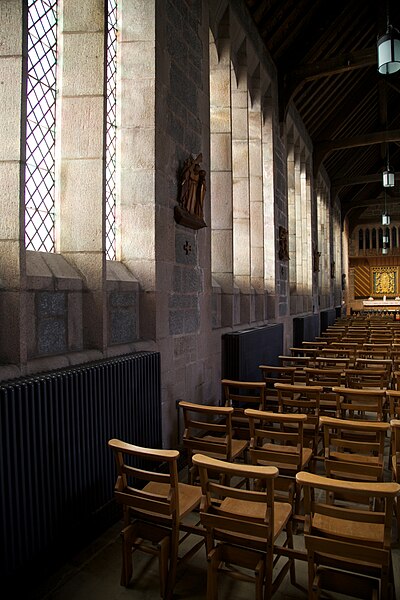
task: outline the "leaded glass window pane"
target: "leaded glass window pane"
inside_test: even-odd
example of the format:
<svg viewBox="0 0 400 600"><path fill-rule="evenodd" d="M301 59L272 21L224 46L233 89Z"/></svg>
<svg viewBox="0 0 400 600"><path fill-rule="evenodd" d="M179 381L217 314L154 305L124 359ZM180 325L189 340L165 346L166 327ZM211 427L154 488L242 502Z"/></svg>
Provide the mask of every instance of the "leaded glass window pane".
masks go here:
<svg viewBox="0 0 400 600"><path fill-rule="evenodd" d="M57 0L28 0L28 35L27 98L26 149L25 184L25 248L29 250L54 252L54 209L55 159L55 116L57 37Z"/></svg>
<svg viewBox="0 0 400 600"><path fill-rule="evenodd" d="M110 260L116 260L116 86L117 64L117 4L116 0L108 0L107 52L107 72L106 127L106 186L105 190L106 202L106 258Z"/></svg>

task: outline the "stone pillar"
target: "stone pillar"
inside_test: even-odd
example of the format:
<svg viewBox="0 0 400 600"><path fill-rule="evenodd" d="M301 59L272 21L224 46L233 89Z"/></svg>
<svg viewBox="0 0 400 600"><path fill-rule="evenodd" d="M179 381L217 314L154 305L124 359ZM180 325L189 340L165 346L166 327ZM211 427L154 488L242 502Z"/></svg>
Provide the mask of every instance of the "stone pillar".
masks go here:
<svg viewBox="0 0 400 600"><path fill-rule="evenodd" d="M121 102L121 109L117 117L119 128L117 136L120 152L120 179L117 186L119 190L120 225L117 231L117 258L124 263L140 282L141 286L140 303L140 338L155 339L157 326L155 293L156 287L156 166L156 25L157 13L155 0L118 0L121 16L119 38L120 62L124 65L119 77ZM163 255L165 260L173 241L166 236L167 228L162 236L165 249ZM168 322L167 312L163 316L164 322ZM165 216L162 222L167 223L169 216ZM163 304L166 310L167 300Z"/></svg>
<svg viewBox="0 0 400 600"><path fill-rule="evenodd" d="M295 147L293 138L288 136L287 147L287 178L288 200L288 241L290 258L289 265L289 277L290 293L291 299L296 293L296 266L297 262L296 245L296 190L295 186L296 182L295 175ZM292 304L292 299L291 301L291 313L295 312L295 308Z"/></svg>
<svg viewBox="0 0 400 600"><path fill-rule="evenodd" d="M84 346L104 351L107 343L106 308L105 231L104 165L105 155L105 92L104 71L105 39L104 0L88 0L83 3L78 0L62 3L63 10L59 13L59 70L60 92L57 102L57 119L63 126L57 130L56 144L58 175L55 182L62 182L56 189L56 208L59 215L59 232L56 236L57 248L83 275L85 283L83 294L83 310Z"/></svg>
<svg viewBox="0 0 400 600"><path fill-rule="evenodd" d="M273 105L271 97L265 96L263 100L262 139L262 153L263 217L264 281L266 296L266 317L274 319L278 311L277 303L276 276L276 270L279 263L277 259L278 253L276 245L276 215L277 209L275 199L274 147L273 128Z"/></svg>
<svg viewBox="0 0 400 600"><path fill-rule="evenodd" d="M221 326L232 326L234 322L233 248L232 213L232 146L231 123L231 56L229 39L219 37L218 42L218 53L215 43L211 42L210 53L210 142L212 171L210 175L210 180L213 197L211 205L211 220L212 224L211 247L212 273L221 288Z"/></svg>
<svg viewBox="0 0 400 600"><path fill-rule="evenodd" d="M260 100L260 96L253 98L253 102L249 110L249 173L250 181L250 224L251 230L250 237L251 259L251 286L256 291L255 301L256 301L254 317L256 321L265 319L264 308L264 227L263 204L263 175L262 152L262 122Z"/></svg>
<svg viewBox="0 0 400 600"><path fill-rule="evenodd" d="M26 296L25 290L26 278L25 274L26 268L24 242L24 174L25 152L25 130L26 110L22 109L26 86L26 66L23 55L24 25L27 16L23 14L23 0L7 0L0 3L0 129L1 133L0 154L0 178L1 182L0 199L0 363L26 363L26 342L24 331Z"/></svg>
<svg viewBox="0 0 400 600"><path fill-rule="evenodd" d="M249 142L248 119L248 97L247 70L245 66L237 66L236 78L232 72L232 80L236 79L236 85L232 85L232 164L233 186L233 254L234 280L241 292L240 315L240 323L247 323L251 321L250 314L250 208L249 185Z"/></svg>

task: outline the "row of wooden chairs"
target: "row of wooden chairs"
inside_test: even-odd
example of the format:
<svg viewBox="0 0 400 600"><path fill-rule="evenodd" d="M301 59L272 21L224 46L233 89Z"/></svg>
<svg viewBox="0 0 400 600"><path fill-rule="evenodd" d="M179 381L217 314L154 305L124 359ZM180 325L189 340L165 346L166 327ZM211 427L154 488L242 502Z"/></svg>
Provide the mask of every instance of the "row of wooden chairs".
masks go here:
<svg viewBox="0 0 400 600"><path fill-rule="evenodd" d="M293 434L294 416L245 409L245 414L249 418L252 444L250 452L251 464L213 457L214 445L209 455L197 452L192 455L192 465L199 475L200 486L180 482L178 476L179 451L142 448L117 440L110 440L109 445L114 451L117 467L116 498L124 510L122 585L128 586L132 576L132 552L141 549L159 556L160 591L162 598L172 598L178 565L194 555L205 543L208 562L207 599L217 598L218 576L222 569L236 578L249 576L238 571L238 567L253 571L257 599L270 598L289 571L291 583L296 584L295 559L308 560L309 598L321 588L342 592L352 583L355 571L361 576L356 586L380 585L380 598L389 598L393 585L391 553L392 512L400 492L400 484L384 482L378 473L383 444L372 455L375 459L357 464L356 456L361 456L367 444L349 434L349 422L321 417L329 451L326 455L326 476L305 472L301 466L296 467L294 483L298 496L304 494L304 531L306 552L294 549L292 529L296 508L283 494L282 478L287 477L288 457L298 447L293 437L288 446L280 434L287 427ZM179 557L180 543L190 534L200 535L200 540L184 556ZM274 438L255 448L256 439L271 435L265 424L273 419L278 419L271 431ZM285 563L274 578L276 559L283 559ZM398 435L400 431L400 420L390 425ZM392 454L393 464L398 464L399 448ZM193 524L193 511L199 511L199 522ZM380 423L377 429L383 432L390 424ZM299 414L296 421L301 426L304 421ZM352 432L359 432L360 424L356 423ZM237 483L245 478L246 487ZM316 490L325 492L325 499ZM190 514L192 521L185 521Z"/></svg>

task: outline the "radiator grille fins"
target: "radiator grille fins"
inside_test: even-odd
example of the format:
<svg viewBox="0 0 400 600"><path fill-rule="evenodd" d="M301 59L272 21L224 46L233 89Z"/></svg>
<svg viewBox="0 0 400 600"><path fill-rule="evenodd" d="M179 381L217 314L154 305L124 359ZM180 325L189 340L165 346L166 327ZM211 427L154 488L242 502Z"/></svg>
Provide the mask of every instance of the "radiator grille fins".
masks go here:
<svg viewBox="0 0 400 600"><path fill-rule="evenodd" d="M115 475L114 458L107 446L108 438L117 437L138 445L161 447L160 356L155 352L142 352L75 368L7 382L0 386L0 530L0 577L11 578L21 569L34 571L39 577L44 561L48 566L72 546L76 547L111 523L118 515L113 498Z"/></svg>

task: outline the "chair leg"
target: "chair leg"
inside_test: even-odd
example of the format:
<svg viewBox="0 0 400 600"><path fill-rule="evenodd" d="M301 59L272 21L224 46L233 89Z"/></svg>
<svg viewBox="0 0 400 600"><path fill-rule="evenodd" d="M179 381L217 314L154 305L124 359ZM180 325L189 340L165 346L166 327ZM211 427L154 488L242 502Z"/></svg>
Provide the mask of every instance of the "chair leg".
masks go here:
<svg viewBox="0 0 400 600"><path fill-rule="evenodd" d="M293 532L292 523L290 520L287 524L286 528L287 538L287 542L288 548L293 548ZM296 585L296 577L295 560L292 558L289 559L290 563L290 581L292 585Z"/></svg>
<svg viewBox="0 0 400 600"><path fill-rule="evenodd" d="M159 546L159 568L160 590L160 594L163 599L166 595L167 591L168 579L168 562L170 554L170 542L169 537L166 536L160 541Z"/></svg>
<svg viewBox="0 0 400 600"><path fill-rule="evenodd" d="M319 594L315 580L315 567L314 563L313 558L309 556L308 559L308 596L309 600L316 600Z"/></svg>
<svg viewBox="0 0 400 600"><path fill-rule="evenodd" d="M255 593L255 600L263 600L263 587L265 580L265 564L263 560L258 562L258 563L255 569L255 584L256 588Z"/></svg>
<svg viewBox="0 0 400 600"><path fill-rule="evenodd" d="M220 555L220 548L217 546L210 551L207 556L207 600L217 600L218 596L218 570L221 562Z"/></svg>
<svg viewBox="0 0 400 600"><path fill-rule="evenodd" d="M265 575L264 579L265 583L264 590L264 600L268 600L272 597L273 571L273 560L274 562L273 546L267 548L267 553L265 561Z"/></svg>
<svg viewBox="0 0 400 600"><path fill-rule="evenodd" d="M131 526L126 527L121 531L122 545L122 561L121 580L120 582L121 586L128 587L133 574L132 561L132 542L134 535L134 525L129 525Z"/></svg>
<svg viewBox="0 0 400 600"><path fill-rule="evenodd" d="M170 539L171 539L170 547L169 560L169 564L168 579L166 588L165 599L167 600L171 600L173 596L173 592L175 585L177 570L178 559L179 539L179 530L177 527L176 530L172 530Z"/></svg>

